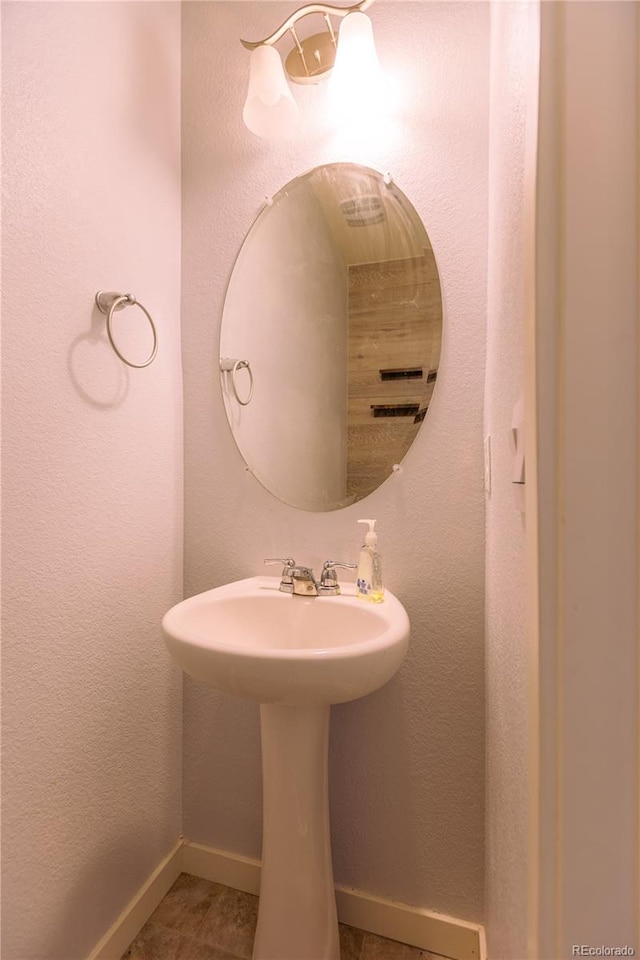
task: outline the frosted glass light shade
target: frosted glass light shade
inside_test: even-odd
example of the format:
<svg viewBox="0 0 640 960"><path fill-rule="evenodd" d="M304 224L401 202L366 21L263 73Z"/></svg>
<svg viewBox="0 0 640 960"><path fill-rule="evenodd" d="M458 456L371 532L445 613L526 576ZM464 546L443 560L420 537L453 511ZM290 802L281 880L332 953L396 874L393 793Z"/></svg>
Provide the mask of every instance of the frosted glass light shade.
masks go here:
<svg viewBox="0 0 640 960"><path fill-rule="evenodd" d="M340 28L336 56L329 87L329 101L332 110L344 116L364 114L374 116L383 105L386 95L384 80L375 45L372 23L366 14L359 12L352 12L345 17Z"/></svg>
<svg viewBox="0 0 640 960"><path fill-rule="evenodd" d="M298 108L291 94L279 54L273 47L262 45L251 52L249 88L243 111L243 119L247 127L258 136L273 139L284 139L292 133L298 119Z"/></svg>

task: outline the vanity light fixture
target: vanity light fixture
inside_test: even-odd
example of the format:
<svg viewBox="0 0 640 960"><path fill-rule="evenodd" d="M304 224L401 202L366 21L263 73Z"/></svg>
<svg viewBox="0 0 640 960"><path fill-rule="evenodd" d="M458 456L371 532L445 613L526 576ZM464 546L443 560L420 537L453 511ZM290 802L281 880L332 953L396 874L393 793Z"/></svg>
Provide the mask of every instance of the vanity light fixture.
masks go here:
<svg viewBox="0 0 640 960"><path fill-rule="evenodd" d="M332 102L338 100L342 92L351 99L353 91L364 90L371 94L379 88L381 79L371 22L364 12L375 0L362 0L344 7L320 3L312 3L298 9L269 36L258 42L240 41L251 52L249 89L243 111L244 123L254 134L271 139L284 139L292 134L298 118L298 108L286 78L297 84L314 84L326 79L335 67L331 93ZM301 39L294 28L299 21L312 14L322 14L327 27L323 31ZM287 32L293 37L294 45L286 57L284 66L274 46ZM346 18L337 37L332 24L331 17Z"/></svg>

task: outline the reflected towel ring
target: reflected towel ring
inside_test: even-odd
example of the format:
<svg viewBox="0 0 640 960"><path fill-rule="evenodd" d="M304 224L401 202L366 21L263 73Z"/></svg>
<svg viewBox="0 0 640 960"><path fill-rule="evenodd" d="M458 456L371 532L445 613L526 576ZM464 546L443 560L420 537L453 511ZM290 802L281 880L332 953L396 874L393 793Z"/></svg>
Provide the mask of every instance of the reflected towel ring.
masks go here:
<svg viewBox="0 0 640 960"><path fill-rule="evenodd" d="M240 405L245 406L250 403L253 395L254 385L253 374L248 360L221 358L220 363L220 368L222 372L229 372L231 375L231 385L236 399ZM250 382L248 396L243 400L240 396L237 389L235 375L239 369L247 369Z"/></svg>
<svg viewBox="0 0 640 960"><path fill-rule="evenodd" d="M134 368L143 368L151 364L156 357L158 345L158 338L156 328L151 316L144 306L138 302L135 296L131 294L123 294L111 292L98 291L95 298L96 305L101 312L107 316L106 328L109 341L116 355L127 365ZM127 359L120 351L114 340L111 327L111 323L114 311L123 309L129 305L137 305L145 315L150 325L153 337L153 345L151 355L143 363L135 363Z"/></svg>

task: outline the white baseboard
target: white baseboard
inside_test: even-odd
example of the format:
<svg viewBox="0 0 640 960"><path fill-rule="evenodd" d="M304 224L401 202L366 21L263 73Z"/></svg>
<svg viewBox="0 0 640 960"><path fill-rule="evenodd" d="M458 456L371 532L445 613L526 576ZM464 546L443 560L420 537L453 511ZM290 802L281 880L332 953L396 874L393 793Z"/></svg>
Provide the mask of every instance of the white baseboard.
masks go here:
<svg viewBox="0 0 640 960"><path fill-rule="evenodd" d="M400 941L455 960L485 960L484 931L480 925L419 908L391 901L349 888L336 886L336 898L339 921L389 939ZM253 894L258 894L260 881L260 861L219 850L186 840L183 849L182 869L187 873Z"/></svg>
<svg viewBox="0 0 640 960"><path fill-rule="evenodd" d="M478 925L445 915L381 898L350 888L336 886L336 898L339 921L389 939L399 941L454 960L486 960L482 950L481 934L482 928Z"/></svg>
<svg viewBox="0 0 640 960"><path fill-rule="evenodd" d="M260 861L223 851L185 839L183 849L183 872L255 895L259 895L261 865Z"/></svg>
<svg viewBox="0 0 640 960"><path fill-rule="evenodd" d="M87 960L119 960L182 871L183 849L183 841L181 838L162 861L131 900L114 923L93 950Z"/></svg>
<svg viewBox="0 0 640 960"><path fill-rule="evenodd" d="M181 839L158 866L94 949L87 960L118 960L149 918L180 873L184 872L252 894L259 894L261 865L259 861ZM487 960L483 926L430 911L377 897L351 888L336 886L336 898L339 921L389 939L396 940L456 960Z"/></svg>

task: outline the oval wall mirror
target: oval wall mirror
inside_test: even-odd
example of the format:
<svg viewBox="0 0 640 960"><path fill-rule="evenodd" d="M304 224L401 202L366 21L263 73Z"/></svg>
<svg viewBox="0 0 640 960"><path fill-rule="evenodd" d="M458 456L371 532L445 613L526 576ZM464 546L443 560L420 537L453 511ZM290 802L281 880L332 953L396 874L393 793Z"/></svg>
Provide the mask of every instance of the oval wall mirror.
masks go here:
<svg viewBox="0 0 640 960"><path fill-rule="evenodd" d="M442 335L442 303L437 267L427 232L411 203L396 185L374 170L349 162L322 165L288 183L260 213L242 245L227 289L221 326L220 365L224 405L235 441L249 469L270 492L289 505L308 511L330 511L352 504L378 488L409 449L426 414L437 377Z"/></svg>

